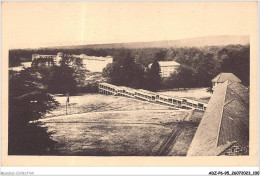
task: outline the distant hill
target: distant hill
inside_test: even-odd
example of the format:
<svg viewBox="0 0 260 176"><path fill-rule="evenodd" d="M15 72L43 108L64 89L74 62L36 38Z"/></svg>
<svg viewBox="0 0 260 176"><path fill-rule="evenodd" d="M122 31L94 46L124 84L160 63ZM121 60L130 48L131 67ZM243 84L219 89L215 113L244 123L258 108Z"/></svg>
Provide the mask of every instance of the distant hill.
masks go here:
<svg viewBox="0 0 260 176"><path fill-rule="evenodd" d="M121 43L100 44L86 45L82 45L64 46L48 47L46 48L59 49L78 49L91 48L95 49L120 48L167 48L174 47L172 48L185 47L193 47L214 46L223 46L233 44L238 44L245 45L249 44L249 36L245 35L224 35L220 36L209 36L192 38L177 40L158 41L150 42L143 42ZM44 48L39 48L42 49Z"/></svg>

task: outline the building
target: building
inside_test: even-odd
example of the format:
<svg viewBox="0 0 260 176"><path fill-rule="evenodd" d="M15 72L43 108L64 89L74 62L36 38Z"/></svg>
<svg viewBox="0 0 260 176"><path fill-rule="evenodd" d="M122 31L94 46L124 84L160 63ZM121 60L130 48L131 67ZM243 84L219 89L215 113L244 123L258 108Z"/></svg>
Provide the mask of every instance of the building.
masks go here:
<svg viewBox="0 0 260 176"><path fill-rule="evenodd" d="M48 59L46 58L50 59L54 59L53 58L57 56L55 55L45 55L37 54L33 54L32 57L32 61L35 61L39 59L46 59L44 58Z"/></svg>
<svg viewBox="0 0 260 176"><path fill-rule="evenodd" d="M108 64L113 62L113 57L109 56L104 57L88 56L84 54L80 54L82 55L69 55L69 56L82 59L83 63L86 69L92 72L102 72L103 70ZM32 57L32 61L33 65L40 63L48 65L59 65L61 58L62 60L63 53L60 52L56 54L58 55L47 55L33 54Z"/></svg>
<svg viewBox="0 0 260 176"><path fill-rule="evenodd" d="M88 56L84 54L80 54L82 55L73 55L73 57L80 58L83 60L83 64L85 65L86 69L92 72L102 72L105 67L110 63L113 63L113 57L109 56L104 57Z"/></svg>
<svg viewBox="0 0 260 176"><path fill-rule="evenodd" d="M242 81L238 78L232 73L220 73L220 74L215 77L215 78L211 80L212 84L212 86L213 90L215 86L221 83L223 83L228 80L228 81L235 82L240 82Z"/></svg>
<svg viewBox="0 0 260 176"><path fill-rule="evenodd" d="M172 73L176 72L177 68L181 65L180 64L174 61L158 61L160 68L160 75L162 78L166 78L170 76ZM149 66L150 68L152 64L149 64Z"/></svg>
<svg viewBox="0 0 260 176"><path fill-rule="evenodd" d="M162 78L166 78L170 76L172 73L176 72L177 68L181 65L180 64L174 61L159 61L158 64L159 62L160 70L160 74Z"/></svg>
<svg viewBox="0 0 260 176"><path fill-rule="evenodd" d="M105 83L99 83L99 93L103 94L119 96L124 96L138 99L146 101L155 102L176 108L191 109L196 109L202 111L206 111L207 107L207 104L193 100L192 100L185 98L179 98L173 97L166 95L164 95L146 90L142 89L135 89L123 86L116 86L111 84Z"/></svg>
<svg viewBox="0 0 260 176"><path fill-rule="evenodd" d="M249 92L248 88L237 82L231 81L225 81L225 82L216 86L215 90L208 104L207 109L204 114L192 141L188 151L187 156L212 156L227 155L231 156L242 155L249 155Z"/></svg>
<svg viewBox="0 0 260 176"><path fill-rule="evenodd" d="M46 66L55 65L53 64L58 64L58 62L56 62L56 59L57 55L45 55L37 54L33 54L32 57L32 66L38 65L39 63L41 64L45 64Z"/></svg>

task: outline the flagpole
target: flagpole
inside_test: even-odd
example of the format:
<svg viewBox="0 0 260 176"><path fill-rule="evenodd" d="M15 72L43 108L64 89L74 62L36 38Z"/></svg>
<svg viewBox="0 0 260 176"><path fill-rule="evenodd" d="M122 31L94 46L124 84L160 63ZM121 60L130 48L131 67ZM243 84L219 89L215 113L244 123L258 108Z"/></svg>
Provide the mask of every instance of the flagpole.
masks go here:
<svg viewBox="0 0 260 176"><path fill-rule="evenodd" d="M67 114L67 103L68 103L66 99L66 116Z"/></svg>
<svg viewBox="0 0 260 176"><path fill-rule="evenodd" d="M66 106L66 115L68 115L67 111L67 107L69 103L69 93L67 93Z"/></svg>

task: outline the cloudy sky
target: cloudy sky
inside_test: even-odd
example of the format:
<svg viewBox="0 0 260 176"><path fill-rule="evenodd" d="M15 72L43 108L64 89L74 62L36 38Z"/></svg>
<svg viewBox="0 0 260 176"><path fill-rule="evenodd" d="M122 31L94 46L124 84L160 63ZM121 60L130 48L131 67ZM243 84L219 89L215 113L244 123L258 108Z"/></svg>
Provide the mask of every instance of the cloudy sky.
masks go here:
<svg viewBox="0 0 260 176"><path fill-rule="evenodd" d="M104 43L127 42L150 41L170 40L212 35L247 35L251 33L257 23L256 19L257 13L257 2L8 2L2 3L2 36L8 44L10 48L21 48L81 44Z"/></svg>

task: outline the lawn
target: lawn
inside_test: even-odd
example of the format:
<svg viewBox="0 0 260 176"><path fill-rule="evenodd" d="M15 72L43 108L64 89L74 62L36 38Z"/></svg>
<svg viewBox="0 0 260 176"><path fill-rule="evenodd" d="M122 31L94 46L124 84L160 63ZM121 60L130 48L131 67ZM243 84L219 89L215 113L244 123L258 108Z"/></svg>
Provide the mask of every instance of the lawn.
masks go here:
<svg viewBox="0 0 260 176"><path fill-rule="evenodd" d="M154 148L159 148L160 142L165 138L171 133L171 129L166 127L153 125L137 124L106 124L100 123L96 124L86 123L53 123L48 125L49 129L56 132L56 134L52 136L54 140L58 141L58 145L56 146L60 153L60 155L74 155L93 156L97 156L101 155L105 156L118 155L122 156L141 155L152 155L157 151L153 151Z"/></svg>
<svg viewBox="0 0 260 176"><path fill-rule="evenodd" d="M199 101L203 103L208 103L209 100L212 94L208 92L207 93L207 88L198 88L194 89L179 90L163 91L157 92L166 95L173 96L171 97L187 98L193 100Z"/></svg>
<svg viewBox="0 0 260 176"><path fill-rule="evenodd" d="M66 96L55 97L61 104L56 110L49 114L42 121L43 126L47 127L48 131L53 133L51 137L53 140L57 141L56 148L59 152L57 155L101 156L156 156L160 155L177 156L182 156L186 155L187 151L200 120L203 115L202 111L182 110L173 110L166 106L125 97L107 95L93 94L77 96L70 96L70 105L68 108L68 115L65 115L65 110Z"/></svg>
<svg viewBox="0 0 260 176"><path fill-rule="evenodd" d="M167 152L165 155L181 156L186 154L189 145L192 139L193 135L191 132L195 132L194 128L199 124L192 122L182 122L181 119L185 119L189 113L181 111L165 112L160 112L134 111L136 112L108 113L91 113L66 116L61 118L55 118L45 119L44 124L50 132L54 132L52 139L58 142L56 146L57 150L60 152L59 155L77 155L90 156L94 155L99 156L99 155L106 156L152 156L157 155L168 139L175 130L188 129L190 136L185 138L179 137L176 142L186 145L186 149L183 145L180 151L175 151L171 153ZM174 142L167 147L174 146ZM179 135L183 135L182 131Z"/></svg>
<svg viewBox="0 0 260 176"><path fill-rule="evenodd" d="M169 107L161 105L151 103L139 100L132 98L123 97L119 96L104 95L98 94L82 94L84 95L74 96L70 96L69 101L70 99L69 107L68 105L67 112L69 114L73 114L89 112L100 111L124 110L129 110L152 109L157 110L165 109L169 109ZM56 116L65 115L66 113L66 103L67 97L65 96L55 96L55 99L61 104L57 108L50 113L45 116L48 117L52 117Z"/></svg>

